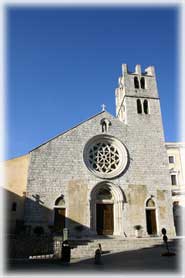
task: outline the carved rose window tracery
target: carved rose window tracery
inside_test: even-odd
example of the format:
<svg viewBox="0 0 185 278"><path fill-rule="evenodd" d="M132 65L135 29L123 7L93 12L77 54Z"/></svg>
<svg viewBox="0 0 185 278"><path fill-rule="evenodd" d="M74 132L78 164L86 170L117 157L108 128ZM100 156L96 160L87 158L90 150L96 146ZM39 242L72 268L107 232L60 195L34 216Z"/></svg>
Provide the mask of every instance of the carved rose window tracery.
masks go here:
<svg viewBox="0 0 185 278"><path fill-rule="evenodd" d="M98 171L99 172L108 173L114 171L118 166L120 161L119 157L119 153L116 147L110 143L104 144L106 143L100 143L96 144L90 148L89 153L89 162L94 170Z"/></svg>
<svg viewBox="0 0 185 278"><path fill-rule="evenodd" d="M84 151L84 159L85 163L89 170L93 172L96 175L103 178L110 178L114 177L118 175L125 169L127 162L127 152L123 144L117 139L111 136L107 135L100 135L91 139L86 145Z"/></svg>

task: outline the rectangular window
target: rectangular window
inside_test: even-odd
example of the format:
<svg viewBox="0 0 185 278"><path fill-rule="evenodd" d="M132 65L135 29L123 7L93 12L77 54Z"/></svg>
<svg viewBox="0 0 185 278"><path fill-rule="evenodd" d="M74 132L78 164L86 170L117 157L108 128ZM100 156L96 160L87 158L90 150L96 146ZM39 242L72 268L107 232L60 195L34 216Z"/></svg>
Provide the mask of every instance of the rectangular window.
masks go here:
<svg viewBox="0 0 185 278"><path fill-rule="evenodd" d="M15 212L17 208L17 204L18 203L14 202L13 201L11 211L14 211Z"/></svg>
<svg viewBox="0 0 185 278"><path fill-rule="evenodd" d="M175 159L174 160L174 156L169 156L169 163L174 163Z"/></svg>
<svg viewBox="0 0 185 278"><path fill-rule="evenodd" d="M175 175L171 175L171 181L172 185L177 185L177 176Z"/></svg>

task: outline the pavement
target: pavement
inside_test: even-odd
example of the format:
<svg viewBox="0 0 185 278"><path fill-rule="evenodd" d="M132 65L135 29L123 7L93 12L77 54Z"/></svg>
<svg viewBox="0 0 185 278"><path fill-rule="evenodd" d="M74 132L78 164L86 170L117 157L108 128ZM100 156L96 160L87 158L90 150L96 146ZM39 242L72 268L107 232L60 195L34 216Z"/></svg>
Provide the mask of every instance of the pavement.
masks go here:
<svg viewBox="0 0 185 278"><path fill-rule="evenodd" d="M131 274L145 274L150 273L158 275L167 274L172 275L172 277L182 277L183 268L181 257L181 252L183 245L183 241L179 239L175 239L169 243L169 251L176 254L173 256L163 256L166 251L164 244L155 246L148 248L144 248L137 250L127 251L116 253L109 253L102 255L100 265L94 264L94 258L75 259L71 259L71 263L67 265L61 262L61 260L47 259L23 260L19 259L15 260L8 260L5 268L5 272L11 274L17 274L26 273L34 275L37 274L37 276L42 273L49 274L62 275L74 275L87 276L87 274L94 275L102 274L110 275Z"/></svg>

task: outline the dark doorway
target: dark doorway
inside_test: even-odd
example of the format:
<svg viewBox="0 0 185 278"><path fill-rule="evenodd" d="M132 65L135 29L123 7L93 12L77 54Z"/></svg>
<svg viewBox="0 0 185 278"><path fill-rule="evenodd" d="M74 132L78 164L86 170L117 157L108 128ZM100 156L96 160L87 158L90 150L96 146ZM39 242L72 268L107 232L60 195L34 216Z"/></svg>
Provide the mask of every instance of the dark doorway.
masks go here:
<svg viewBox="0 0 185 278"><path fill-rule="evenodd" d="M96 210L97 228L97 234L102 235L112 235L113 233L113 204L97 204L96 206Z"/></svg>
<svg viewBox="0 0 185 278"><path fill-rule="evenodd" d="M180 206L178 201L174 201L176 202L173 202L173 211L174 223L177 237L178 236L183 235L182 225L183 221L183 208Z"/></svg>
<svg viewBox="0 0 185 278"><path fill-rule="evenodd" d="M55 208L55 216L54 221L55 231L58 232L63 232L63 230L65 227L65 208Z"/></svg>
<svg viewBox="0 0 185 278"><path fill-rule="evenodd" d="M146 212L147 227L147 231L149 235L153 235L157 234L156 220L156 216L155 209L147 209Z"/></svg>

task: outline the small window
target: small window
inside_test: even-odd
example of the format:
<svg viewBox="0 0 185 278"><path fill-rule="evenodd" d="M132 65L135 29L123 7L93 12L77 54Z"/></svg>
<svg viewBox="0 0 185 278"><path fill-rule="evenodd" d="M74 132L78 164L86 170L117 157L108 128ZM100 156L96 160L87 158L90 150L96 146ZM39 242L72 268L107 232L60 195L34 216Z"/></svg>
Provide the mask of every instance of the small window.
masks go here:
<svg viewBox="0 0 185 278"><path fill-rule="evenodd" d="M141 88L144 89L145 89L145 81L144 77L141 77L140 84L141 84Z"/></svg>
<svg viewBox="0 0 185 278"><path fill-rule="evenodd" d="M171 175L171 184L173 185L177 185L177 176L175 175Z"/></svg>
<svg viewBox="0 0 185 278"><path fill-rule="evenodd" d="M139 89L139 84L138 77L135 76L134 79L134 84L136 89Z"/></svg>
<svg viewBox="0 0 185 278"><path fill-rule="evenodd" d="M16 211L17 207L17 203L15 202L12 203L12 208L11 209L12 211Z"/></svg>
<svg viewBox="0 0 185 278"><path fill-rule="evenodd" d="M58 198L55 202L55 206L64 206L65 204L64 196L62 194L62 196Z"/></svg>
<svg viewBox="0 0 185 278"><path fill-rule="evenodd" d="M155 207L155 203L151 198L147 201L146 206L147 207Z"/></svg>
<svg viewBox="0 0 185 278"><path fill-rule="evenodd" d="M141 100L139 99L137 99L137 113L140 114L142 113L142 109Z"/></svg>
<svg viewBox="0 0 185 278"><path fill-rule="evenodd" d="M111 121L109 119L105 118L104 118L102 120L101 118L100 125L101 123L102 132L108 132L109 128L111 125Z"/></svg>
<svg viewBox="0 0 185 278"><path fill-rule="evenodd" d="M143 103L144 113L147 114L148 114L148 101L145 99Z"/></svg>
<svg viewBox="0 0 185 278"><path fill-rule="evenodd" d="M169 163L174 163L174 156L169 156Z"/></svg>

